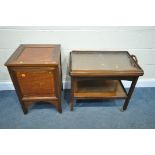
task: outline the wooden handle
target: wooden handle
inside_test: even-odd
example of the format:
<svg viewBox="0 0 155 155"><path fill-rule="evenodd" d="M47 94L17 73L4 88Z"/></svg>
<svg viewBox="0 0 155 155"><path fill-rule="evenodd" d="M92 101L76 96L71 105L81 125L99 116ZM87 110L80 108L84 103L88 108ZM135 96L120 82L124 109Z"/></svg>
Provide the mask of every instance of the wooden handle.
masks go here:
<svg viewBox="0 0 155 155"><path fill-rule="evenodd" d="M138 60L136 56L135 55L131 55L131 56L138 65Z"/></svg>

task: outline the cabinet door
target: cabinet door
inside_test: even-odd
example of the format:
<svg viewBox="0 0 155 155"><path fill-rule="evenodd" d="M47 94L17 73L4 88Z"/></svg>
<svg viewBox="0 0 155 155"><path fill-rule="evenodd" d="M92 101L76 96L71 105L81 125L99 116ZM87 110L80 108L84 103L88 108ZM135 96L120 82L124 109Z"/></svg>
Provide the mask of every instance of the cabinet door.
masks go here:
<svg viewBox="0 0 155 155"><path fill-rule="evenodd" d="M34 69L30 68L32 69L16 69L15 72L16 76L21 92L23 96L41 96L43 97L53 96L57 95L55 93L55 69L51 68Z"/></svg>

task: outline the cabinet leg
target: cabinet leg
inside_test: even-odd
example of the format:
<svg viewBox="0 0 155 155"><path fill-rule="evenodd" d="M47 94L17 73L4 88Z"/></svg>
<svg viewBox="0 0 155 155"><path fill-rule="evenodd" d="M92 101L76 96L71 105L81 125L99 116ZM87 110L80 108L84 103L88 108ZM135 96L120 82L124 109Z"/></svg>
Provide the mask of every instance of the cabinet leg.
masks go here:
<svg viewBox="0 0 155 155"><path fill-rule="evenodd" d="M56 110L60 113L62 113L61 101L57 101L55 102L56 108Z"/></svg>
<svg viewBox="0 0 155 155"><path fill-rule="evenodd" d="M128 94L122 109L121 110L121 111L125 111L127 108L131 97L133 92L138 79L138 77L136 78L132 81L132 83L128 92Z"/></svg>
<svg viewBox="0 0 155 155"><path fill-rule="evenodd" d="M50 103L55 106L56 110L60 113L62 113L61 102L62 101L56 100L52 101L47 101Z"/></svg>
<svg viewBox="0 0 155 155"><path fill-rule="evenodd" d="M21 105L24 115L25 114L29 113L28 112L28 108L24 102L22 102Z"/></svg>
<svg viewBox="0 0 155 155"><path fill-rule="evenodd" d="M28 112L27 108L26 110L23 110L24 114L27 114Z"/></svg>
<svg viewBox="0 0 155 155"><path fill-rule="evenodd" d="M62 110L61 103L58 103L57 106L57 111L60 113L62 113Z"/></svg>

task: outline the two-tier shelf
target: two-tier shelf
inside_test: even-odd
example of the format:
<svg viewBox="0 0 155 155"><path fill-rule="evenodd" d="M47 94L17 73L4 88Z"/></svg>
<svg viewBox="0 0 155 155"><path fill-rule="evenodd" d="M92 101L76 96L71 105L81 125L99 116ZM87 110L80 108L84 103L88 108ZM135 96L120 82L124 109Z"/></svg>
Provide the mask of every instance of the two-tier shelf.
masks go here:
<svg viewBox="0 0 155 155"><path fill-rule="evenodd" d="M142 76L144 73L140 66L139 67L137 59L134 55L130 55L127 51L72 51L70 54L70 71L71 81L71 97L70 104L71 110L73 110L74 104L74 100L79 99L116 99L114 98L121 99L125 99L125 102L122 108L122 111L126 110L130 99L133 92L139 76ZM132 82L128 92L126 90L123 85L121 80L133 81Z"/></svg>

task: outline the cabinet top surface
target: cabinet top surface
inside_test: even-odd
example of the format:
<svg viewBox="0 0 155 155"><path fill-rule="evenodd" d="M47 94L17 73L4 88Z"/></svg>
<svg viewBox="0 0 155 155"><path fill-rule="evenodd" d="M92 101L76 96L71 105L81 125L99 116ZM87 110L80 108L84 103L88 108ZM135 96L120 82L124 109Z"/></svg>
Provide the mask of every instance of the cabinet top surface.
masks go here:
<svg viewBox="0 0 155 155"><path fill-rule="evenodd" d="M134 72L132 73L141 72L141 74L143 74L143 70L140 67L133 59L130 54L126 51L72 51L71 54L71 71L72 73L77 72L99 72L107 72L111 73L116 72L122 72L120 73L127 72Z"/></svg>
<svg viewBox="0 0 155 155"><path fill-rule="evenodd" d="M24 45L20 45L17 49L11 56L8 60L5 65L7 66L16 65L48 65L57 64L59 63L60 55L60 45L54 45L36 44L31 45L26 44Z"/></svg>

